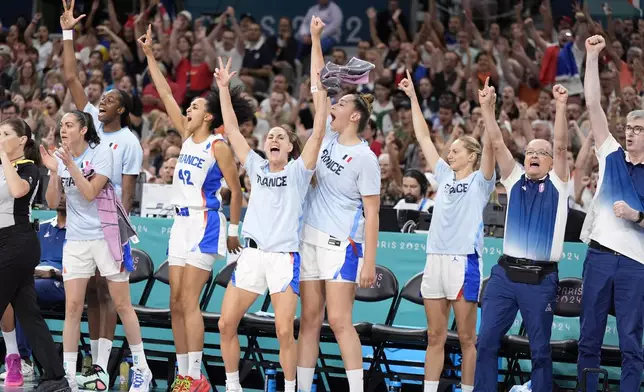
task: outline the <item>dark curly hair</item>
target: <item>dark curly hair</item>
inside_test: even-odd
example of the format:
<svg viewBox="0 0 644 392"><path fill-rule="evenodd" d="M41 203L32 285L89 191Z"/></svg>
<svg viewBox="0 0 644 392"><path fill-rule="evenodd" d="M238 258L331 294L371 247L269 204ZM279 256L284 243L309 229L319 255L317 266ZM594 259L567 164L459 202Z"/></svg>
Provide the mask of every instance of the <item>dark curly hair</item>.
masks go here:
<svg viewBox="0 0 644 392"><path fill-rule="evenodd" d="M230 93L233 110L237 118L238 124L243 124L251 120L255 115L253 105L242 95L243 91L242 86L237 86L239 87L230 88ZM206 100L206 111L214 116L210 124L210 130L213 131L223 125L223 118L221 108L219 90L212 89L204 99Z"/></svg>

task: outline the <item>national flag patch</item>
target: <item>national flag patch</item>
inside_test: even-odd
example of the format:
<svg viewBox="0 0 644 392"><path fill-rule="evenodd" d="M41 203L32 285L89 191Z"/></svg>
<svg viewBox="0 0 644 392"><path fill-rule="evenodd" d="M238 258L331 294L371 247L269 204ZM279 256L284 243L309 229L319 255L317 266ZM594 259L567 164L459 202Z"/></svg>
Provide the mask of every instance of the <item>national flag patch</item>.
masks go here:
<svg viewBox="0 0 644 392"><path fill-rule="evenodd" d="M114 150L116 150L118 148L118 144L111 142L109 143L109 147L113 149Z"/></svg>
<svg viewBox="0 0 644 392"><path fill-rule="evenodd" d="M348 163L351 162L352 158L352 157L346 154L345 154L342 159L346 162Z"/></svg>

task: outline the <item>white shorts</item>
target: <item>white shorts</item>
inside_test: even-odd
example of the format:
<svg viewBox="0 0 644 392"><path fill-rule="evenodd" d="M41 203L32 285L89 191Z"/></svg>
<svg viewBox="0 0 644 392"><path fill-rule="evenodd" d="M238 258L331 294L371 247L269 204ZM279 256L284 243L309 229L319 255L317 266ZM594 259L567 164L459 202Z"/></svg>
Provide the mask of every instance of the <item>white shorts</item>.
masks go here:
<svg viewBox="0 0 644 392"><path fill-rule="evenodd" d="M467 301L474 302L478 302L481 289L482 279L482 258L476 254L464 255L450 255L428 254L421 285L421 294L424 299L438 299L445 298L449 300L457 300L462 296Z"/></svg>
<svg viewBox="0 0 644 392"><path fill-rule="evenodd" d="M67 240L63 247L63 256L62 260L63 272L63 281L74 279L89 278L94 276L98 268L100 275L110 281L117 282L125 282L129 281L129 273L125 268L123 263L116 263L110 251L108 243L105 239L100 239L96 240Z"/></svg>
<svg viewBox="0 0 644 392"><path fill-rule="evenodd" d="M232 284L236 287L261 295L268 289L270 294L283 292L290 286L295 293L299 296L300 253L289 253L267 252L255 248L245 247L237 261L237 265L231 279Z"/></svg>
<svg viewBox="0 0 644 392"><path fill-rule="evenodd" d="M347 282L358 283L360 274L363 263L363 257L362 244L352 242L347 239L343 240L338 239L314 228L308 225L304 225L302 232L302 244L300 248L302 263L300 280L304 281L319 280L341 282Z"/></svg>
<svg viewBox="0 0 644 392"><path fill-rule="evenodd" d="M227 233L226 218L220 211L208 210L197 210L189 209L189 216L175 216L170 235L168 250L168 265L184 267L188 264L203 270L211 271L214 263L217 259L226 257L227 250L226 245Z"/></svg>

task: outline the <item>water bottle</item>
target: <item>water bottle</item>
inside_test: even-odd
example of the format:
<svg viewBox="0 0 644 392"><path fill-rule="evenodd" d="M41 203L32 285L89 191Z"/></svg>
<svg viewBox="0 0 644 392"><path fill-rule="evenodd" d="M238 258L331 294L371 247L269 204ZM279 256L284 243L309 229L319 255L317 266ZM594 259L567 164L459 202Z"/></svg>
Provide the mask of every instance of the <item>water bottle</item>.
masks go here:
<svg viewBox="0 0 644 392"><path fill-rule="evenodd" d="M276 376L277 372L275 368L275 365L271 363L268 369L266 369L265 374L265 386L264 391L267 392L276 392L277 390Z"/></svg>
<svg viewBox="0 0 644 392"><path fill-rule="evenodd" d="M313 381L310 392L317 392L318 374L314 374Z"/></svg>
<svg viewBox="0 0 644 392"><path fill-rule="evenodd" d="M388 391L391 392L401 392L402 390L402 384L400 378L396 375L394 375L392 379L390 381Z"/></svg>
<svg viewBox="0 0 644 392"><path fill-rule="evenodd" d="M120 364L119 369L119 390L122 391L128 391L129 389L129 382L130 376L129 378L130 367L126 359Z"/></svg>

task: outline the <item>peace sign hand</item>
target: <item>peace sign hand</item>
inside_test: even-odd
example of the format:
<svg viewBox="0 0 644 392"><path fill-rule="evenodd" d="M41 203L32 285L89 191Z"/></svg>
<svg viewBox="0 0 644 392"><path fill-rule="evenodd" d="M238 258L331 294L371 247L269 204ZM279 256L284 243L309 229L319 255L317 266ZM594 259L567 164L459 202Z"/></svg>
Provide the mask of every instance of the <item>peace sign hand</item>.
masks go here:
<svg viewBox="0 0 644 392"><path fill-rule="evenodd" d="M398 88L404 92L409 98L413 98L415 96L415 92L413 83L412 78L409 72L409 70L406 70L406 78L402 79L398 86Z"/></svg>
<svg viewBox="0 0 644 392"><path fill-rule="evenodd" d="M220 56L218 60L219 64L219 67L215 69L214 76L216 80L217 84L220 89L224 88L228 88L230 81L236 74L236 72L230 72L231 64L231 58L229 58L225 67L224 67L222 58Z"/></svg>
<svg viewBox="0 0 644 392"><path fill-rule="evenodd" d="M484 86L479 92L479 104L482 106L486 105L494 107L496 101L496 97L495 88L489 85L489 77L487 77Z"/></svg>
<svg viewBox="0 0 644 392"><path fill-rule="evenodd" d="M60 25L63 30L70 30L82 19L87 15L83 14L78 17L79 18L74 18L73 14L75 2L75 0L72 0L68 8L67 0L62 0L64 11L60 18Z"/></svg>
<svg viewBox="0 0 644 392"><path fill-rule="evenodd" d="M148 28L146 34L142 36L138 39L138 42L147 58L153 56L152 47L152 37L151 26L149 23Z"/></svg>

